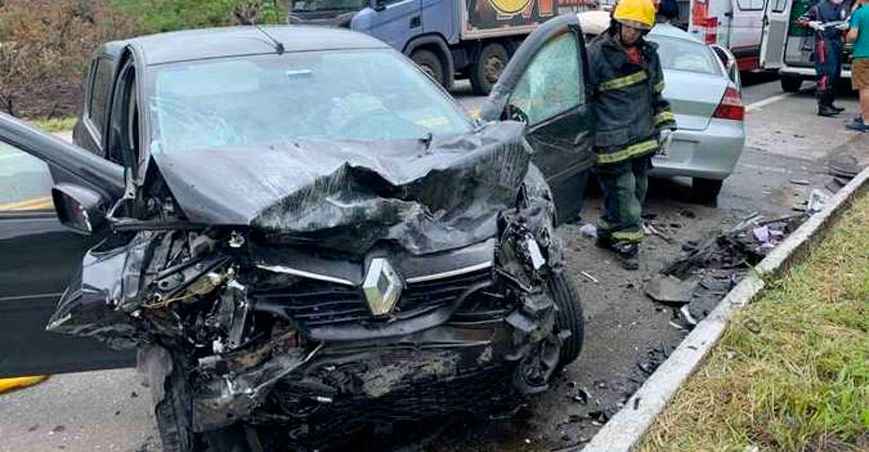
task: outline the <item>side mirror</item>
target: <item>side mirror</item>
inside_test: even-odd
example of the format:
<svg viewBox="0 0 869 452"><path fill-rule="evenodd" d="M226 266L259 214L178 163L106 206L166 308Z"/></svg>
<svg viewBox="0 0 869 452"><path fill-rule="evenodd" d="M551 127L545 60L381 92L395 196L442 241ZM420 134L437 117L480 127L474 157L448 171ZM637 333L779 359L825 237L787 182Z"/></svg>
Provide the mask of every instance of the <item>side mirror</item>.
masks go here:
<svg viewBox="0 0 869 452"><path fill-rule="evenodd" d="M87 235L93 234L102 230L106 223L104 212L105 200L100 194L92 190L76 185L64 183L59 183L52 188L52 196L56 212L61 223L77 232Z"/></svg>
<svg viewBox="0 0 869 452"><path fill-rule="evenodd" d="M376 11L380 12L386 9L386 0L371 0L370 7Z"/></svg>

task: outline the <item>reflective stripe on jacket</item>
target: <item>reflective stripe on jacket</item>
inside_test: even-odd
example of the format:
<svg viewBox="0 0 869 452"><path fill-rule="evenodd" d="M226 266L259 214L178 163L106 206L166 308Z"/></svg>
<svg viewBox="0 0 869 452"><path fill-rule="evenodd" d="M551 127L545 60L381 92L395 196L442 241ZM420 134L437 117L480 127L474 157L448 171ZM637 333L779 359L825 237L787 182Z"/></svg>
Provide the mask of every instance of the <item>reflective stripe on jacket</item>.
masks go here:
<svg viewBox="0 0 869 452"><path fill-rule="evenodd" d="M595 149L598 154L598 164L615 163L655 152L658 148L657 139L662 129L675 129L676 124L668 102L663 99L664 79L655 44L643 40L638 44L643 58L642 64L630 63L622 46L606 32L593 40L588 47L590 82L594 95L593 107L596 117Z"/></svg>

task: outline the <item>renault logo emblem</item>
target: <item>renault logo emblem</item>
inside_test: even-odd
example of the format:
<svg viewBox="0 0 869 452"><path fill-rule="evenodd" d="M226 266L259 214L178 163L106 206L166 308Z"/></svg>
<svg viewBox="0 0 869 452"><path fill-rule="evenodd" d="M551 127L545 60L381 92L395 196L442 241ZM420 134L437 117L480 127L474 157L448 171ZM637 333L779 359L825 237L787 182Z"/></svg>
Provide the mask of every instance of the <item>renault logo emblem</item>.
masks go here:
<svg viewBox="0 0 869 452"><path fill-rule="evenodd" d="M403 287L402 281L389 262L383 258L374 258L370 263L367 274L363 283L363 290L370 309L375 316L379 316L387 314L392 311L400 297Z"/></svg>

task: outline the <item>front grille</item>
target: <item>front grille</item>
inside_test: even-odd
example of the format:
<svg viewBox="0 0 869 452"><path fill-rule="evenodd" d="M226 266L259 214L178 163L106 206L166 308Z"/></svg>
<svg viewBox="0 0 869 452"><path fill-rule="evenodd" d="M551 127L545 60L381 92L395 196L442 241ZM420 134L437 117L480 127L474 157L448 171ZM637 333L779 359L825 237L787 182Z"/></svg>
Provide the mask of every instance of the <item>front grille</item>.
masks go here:
<svg viewBox="0 0 869 452"><path fill-rule="evenodd" d="M282 305L294 320L308 327L345 324L355 322L374 320L361 289L329 282L306 279L286 288L252 292L252 297L256 300L264 300ZM394 311L395 316L399 319L406 319L427 313L450 304L472 287L483 285L492 279L491 268L470 273L429 281L410 284L406 287Z"/></svg>

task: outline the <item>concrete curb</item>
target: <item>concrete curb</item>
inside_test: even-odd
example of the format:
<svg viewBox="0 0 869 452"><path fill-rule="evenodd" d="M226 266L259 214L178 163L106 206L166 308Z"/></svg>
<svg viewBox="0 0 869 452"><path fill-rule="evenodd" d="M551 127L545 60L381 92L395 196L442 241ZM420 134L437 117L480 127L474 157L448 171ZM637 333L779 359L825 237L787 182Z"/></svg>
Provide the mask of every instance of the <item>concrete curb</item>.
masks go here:
<svg viewBox="0 0 869 452"><path fill-rule="evenodd" d="M669 357L650 377L643 385L582 450L586 452L603 452L630 451L638 444L649 427L688 377L692 374L720 338L733 315L765 287L764 277L780 272L792 263L796 257L821 238L831 223L860 191L869 187L869 168L866 168L830 199L824 210L812 216L772 251L755 269L730 291L711 314L698 324Z"/></svg>

